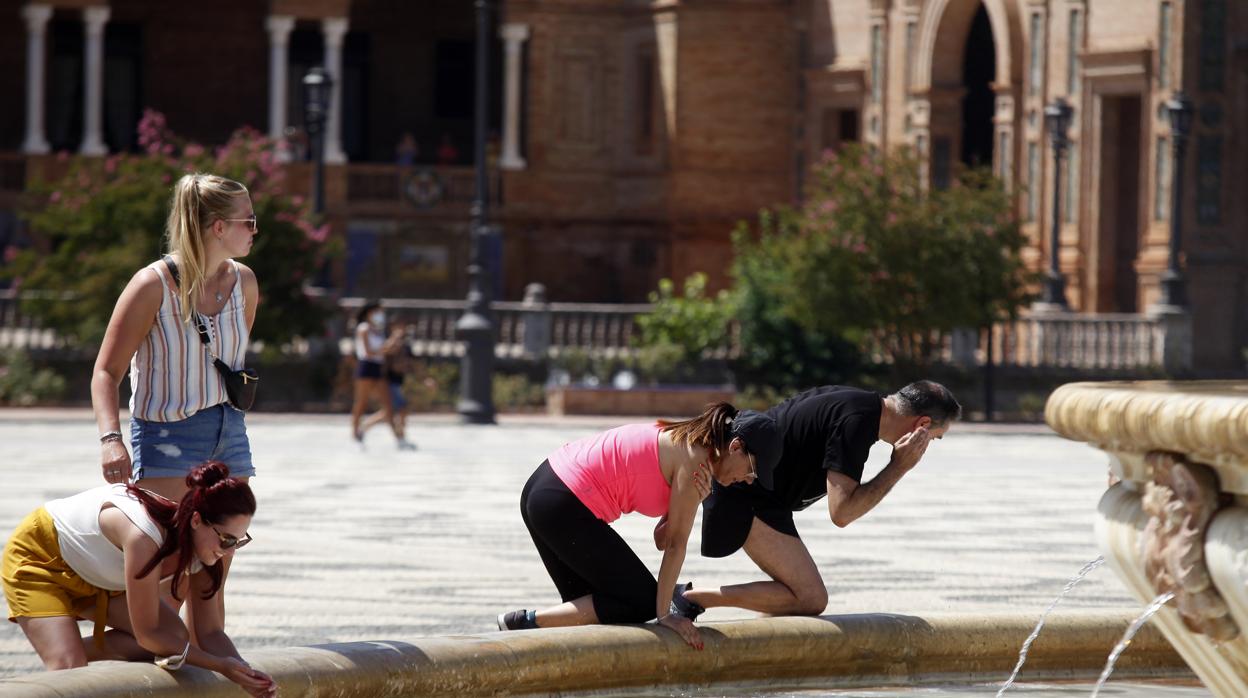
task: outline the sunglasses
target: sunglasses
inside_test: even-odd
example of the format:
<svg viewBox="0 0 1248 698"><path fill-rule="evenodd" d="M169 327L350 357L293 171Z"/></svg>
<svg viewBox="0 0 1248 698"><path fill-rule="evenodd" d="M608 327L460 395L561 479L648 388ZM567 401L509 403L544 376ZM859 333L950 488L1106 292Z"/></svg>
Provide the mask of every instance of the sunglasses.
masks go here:
<svg viewBox="0 0 1248 698"><path fill-rule="evenodd" d="M258 225L257 217L253 215L252 217L241 219L221 219L228 222L244 222L249 232L255 233L257 231Z"/></svg>
<svg viewBox="0 0 1248 698"><path fill-rule="evenodd" d="M248 532L241 539L229 534L224 534L214 526L210 525L210 527L218 537L220 547L224 550L242 548L253 540Z"/></svg>

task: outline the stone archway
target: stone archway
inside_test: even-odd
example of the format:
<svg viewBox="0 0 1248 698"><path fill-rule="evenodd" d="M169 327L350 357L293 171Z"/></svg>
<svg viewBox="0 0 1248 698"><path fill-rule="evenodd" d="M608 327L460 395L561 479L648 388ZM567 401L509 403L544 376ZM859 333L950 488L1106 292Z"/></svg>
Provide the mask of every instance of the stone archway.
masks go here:
<svg viewBox="0 0 1248 698"><path fill-rule="evenodd" d="M986 165L985 153L991 153L992 165L997 173L1009 180L1015 159L1017 120L1014 105L1022 62L1021 30L1014 4L1008 0L933 0L924 6L920 20L914 71L914 98L911 103L911 118L915 128L915 144L928 161L931 181L936 186L946 184L954 160L979 160ZM994 64L990 72L993 81L986 87L996 96L988 115L983 108L985 96L977 83L974 95L968 94L967 81L976 77L963 71L969 45L984 50L989 32ZM990 128L991 141L982 140L973 147L964 148L964 109L968 97L973 97L974 128Z"/></svg>

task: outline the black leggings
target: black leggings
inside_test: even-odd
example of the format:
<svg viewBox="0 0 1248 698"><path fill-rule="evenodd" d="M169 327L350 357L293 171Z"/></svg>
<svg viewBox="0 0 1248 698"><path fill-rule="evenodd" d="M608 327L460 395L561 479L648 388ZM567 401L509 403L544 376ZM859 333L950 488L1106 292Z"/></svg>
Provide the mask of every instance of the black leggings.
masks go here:
<svg viewBox="0 0 1248 698"><path fill-rule="evenodd" d="M556 475L548 461L544 461L528 480L521 494L521 511L524 522L552 579L565 603L590 594L600 623L643 623L655 618L657 587L656 579L623 539L607 523L596 517Z"/></svg>

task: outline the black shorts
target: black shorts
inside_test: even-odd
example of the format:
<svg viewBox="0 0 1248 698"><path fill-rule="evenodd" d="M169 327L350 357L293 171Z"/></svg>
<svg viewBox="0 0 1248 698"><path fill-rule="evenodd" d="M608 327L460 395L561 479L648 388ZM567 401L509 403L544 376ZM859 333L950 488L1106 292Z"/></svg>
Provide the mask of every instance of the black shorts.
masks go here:
<svg viewBox="0 0 1248 698"><path fill-rule="evenodd" d="M383 365L379 362L366 359L360 359L357 364L355 374L356 378L373 379L382 379Z"/></svg>
<svg viewBox="0 0 1248 698"><path fill-rule="evenodd" d="M787 507L777 502L759 485L736 485L725 487L715 483L711 494L703 502L701 549L702 556L716 558L730 556L743 546L749 534L755 517L779 532L800 539L793 520L793 512Z"/></svg>

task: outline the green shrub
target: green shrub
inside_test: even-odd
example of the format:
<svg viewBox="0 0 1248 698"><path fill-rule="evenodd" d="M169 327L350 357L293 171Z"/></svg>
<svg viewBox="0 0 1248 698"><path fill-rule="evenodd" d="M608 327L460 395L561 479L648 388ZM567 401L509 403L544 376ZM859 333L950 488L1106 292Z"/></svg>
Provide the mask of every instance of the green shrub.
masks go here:
<svg viewBox="0 0 1248 698"><path fill-rule="evenodd" d="M94 345L101 339L120 291L137 270L157 258L163 249L164 229L173 183L187 172L210 172L242 182L249 188L259 227L251 254L243 261L257 272L261 300L252 338L279 346L293 337L322 334L326 310L303 293L303 286L337 248L328 241L329 224L316 225L307 201L285 188L283 168L276 162L273 144L253 129L239 129L224 146L214 149L177 138L165 125L164 116L148 110L139 125L142 154L121 154L102 159L64 156L70 160L68 174L56 181L35 184L23 206L23 215L30 223L37 247L17 253L6 274L22 288L57 292L48 297L23 299L23 310L37 318L41 324L83 344Z"/></svg>
<svg viewBox="0 0 1248 698"><path fill-rule="evenodd" d="M1021 417L1028 421L1042 422L1044 419L1044 414L1048 396L1046 394L1031 392L1024 392L1019 395L1017 399L1017 407Z"/></svg>
<svg viewBox="0 0 1248 698"><path fill-rule="evenodd" d="M0 404L19 406L28 406L58 402L65 393L66 387L65 379L49 368L37 368L26 353L18 350L9 350L0 355Z"/></svg>
<svg viewBox="0 0 1248 698"><path fill-rule="evenodd" d="M787 394L813 385L856 382L862 370L862 358L857 344L846 336L852 328L839 333L804 322L787 305L792 281L787 274L796 264L792 257L797 246L792 242L801 237L799 212L782 208L773 213L765 211L760 218L759 234L756 239L745 225L740 225L734 235L736 254L732 267L739 334L740 355L733 365L739 384L748 391L765 393L772 390Z"/></svg>
<svg viewBox="0 0 1248 698"><path fill-rule="evenodd" d="M659 346L679 349L682 353L681 362L696 363L708 352L726 347L730 339L730 323L735 311L734 297L727 291L721 291L712 298L706 294L707 275L699 272L691 275L684 281L682 292L678 295L673 280L660 279L658 290L648 295L654 309L649 314L639 317L637 323L640 330L639 347Z"/></svg>
<svg viewBox="0 0 1248 698"><path fill-rule="evenodd" d="M416 412L447 411L454 408L458 398L459 384L458 364L448 361L418 361L411 361L411 369L407 372L402 389L403 393L409 404L409 411Z"/></svg>
<svg viewBox="0 0 1248 698"><path fill-rule="evenodd" d="M813 168L810 186L802 207L763 212L754 231L743 225L736 231L733 273L742 352L741 373L746 383L797 388L816 384L857 380L868 367L864 357L897 373L922 372L934 359L947 333L958 327L982 328L1013 315L1030 300L1026 289L1034 277L1027 272L1020 254L1025 241L1012 211L1010 196L987 171L963 171L957 183L945 190L930 190L923 186L920 162L906 149L880 154L856 146L828 156Z"/></svg>
<svg viewBox="0 0 1248 698"><path fill-rule="evenodd" d="M526 374L507 374L497 373L493 376L492 389L492 397L496 409L502 411L531 411L545 406L545 389L542 383L531 380Z"/></svg>
<svg viewBox="0 0 1248 698"><path fill-rule="evenodd" d="M406 374L402 388L411 413L455 411L460 395L460 368L458 363L451 361L415 360ZM545 406L544 384L532 380L524 374L509 374L497 372L493 375L492 396L496 409L500 411L528 411Z"/></svg>

